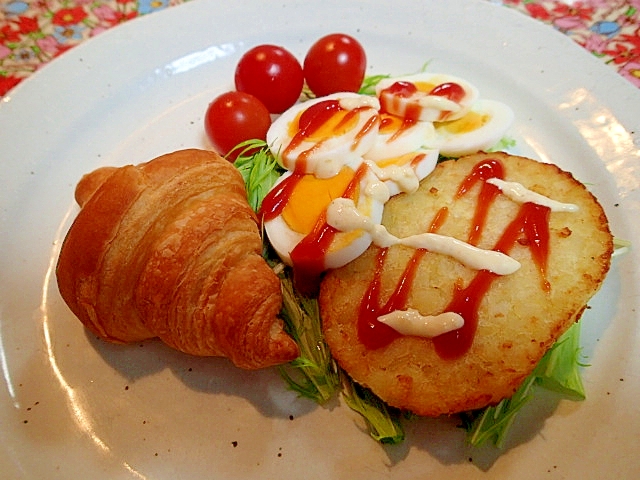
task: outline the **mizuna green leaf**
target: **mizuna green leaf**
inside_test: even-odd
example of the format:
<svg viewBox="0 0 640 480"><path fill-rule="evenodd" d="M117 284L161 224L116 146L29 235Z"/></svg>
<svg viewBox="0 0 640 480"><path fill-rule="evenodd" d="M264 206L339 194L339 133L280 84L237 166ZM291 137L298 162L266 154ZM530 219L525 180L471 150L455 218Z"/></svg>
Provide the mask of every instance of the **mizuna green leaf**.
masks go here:
<svg viewBox="0 0 640 480"><path fill-rule="evenodd" d="M534 370L525 380L512 397L501 401L495 406L491 406L481 410L462 414L463 428L467 429L467 442L473 446L478 447L489 441L493 443L499 448L503 447L511 426L522 409L534 397L534 386L538 386L558 393L571 400L582 400L586 398L580 374L581 367L586 365L579 360L580 354L580 324L575 322L543 357Z"/></svg>

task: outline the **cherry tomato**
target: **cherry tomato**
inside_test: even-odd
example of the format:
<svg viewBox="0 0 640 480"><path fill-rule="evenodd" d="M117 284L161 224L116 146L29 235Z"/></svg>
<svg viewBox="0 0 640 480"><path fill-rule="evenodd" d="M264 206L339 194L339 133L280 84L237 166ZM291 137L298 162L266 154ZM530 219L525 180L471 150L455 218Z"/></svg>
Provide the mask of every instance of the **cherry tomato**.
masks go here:
<svg viewBox="0 0 640 480"><path fill-rule="evenodd" d="M215 150L220 154L224 156L238 144L246 140L255 139L265 140L267 131L271 123L271 118L269 112L262 102L252 95L242 92L232 91L220 95L209 104L205 116L205 130Z"/></svg>
<svg viewBox="0 0 640 480"><path fill-rule="evenodd" d="M237 90L249 93L260 99L271 113L281 113L293 105L299 98L303 87L304 79L301 65L293 54L281 47L270 45L261 45L251 49L242 56L236 68L235 75L235 85Z"/></svg>
<svg viewBox="0 0 640 480"><path fill-rule="evenodd" d="M323 96L338 92L357 92L363 82L366 65L366 57L364 49L357 40L345 34L330 34L320 39L311 46L304 60L303 71L307 84L313 93L317 96Z"/></svg>

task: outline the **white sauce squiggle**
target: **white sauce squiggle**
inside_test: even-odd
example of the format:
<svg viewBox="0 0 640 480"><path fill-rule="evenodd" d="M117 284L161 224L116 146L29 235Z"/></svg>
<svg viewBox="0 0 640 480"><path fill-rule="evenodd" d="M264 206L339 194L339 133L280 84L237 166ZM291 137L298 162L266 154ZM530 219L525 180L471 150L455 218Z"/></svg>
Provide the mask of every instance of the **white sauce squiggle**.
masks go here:
<svg viewBox="0 0 640 480"><path fill-rule="evenodd" d="M436 109L442 111L457 112L461 110L461 106L457 103L444 97L435 95L424 95L418 98L418 104L422 107L427 108L431 108Z"/></svg>
<svg viewBox="0 0 640 480"><path fill-rule="evenodd" d="M398 310L378 317L379 321L391 327L395 330L404 335L410 335L431 338L461 328L464 324L464 319L459 314L452 312L445 312L438 315L423 315L415 309L410 309L406 310Z"/></svg>
<svg viewBox="0 0 640 480"><path fill-rule="evenodd" d="M358 96L346 96L339 98L339 105L343 108L347 110L353 110L357 108L366 107L370 107L380 111L380 107L381 108L379 100L375 97L364 95Z"/></svg>
<svg viewBox="0 0 640 480"><path fill-rule="evenodd" d="M416 248L423 248L435 253L451 256L468 267L480 270L488 270L499 275L507 275L513 273L519 269L521 265L518 261L500 252L481 249L452 237L431 233L424 233L403 238L399 238L389 233L383 225L374 223L356 209L353 200L345 198L336 198L329 206L327 210L327 223L338 230L347 231L362 229L372 236L373 243L381 247L388 247L394 245L404 245Z"/></svg>
<svg viewBox="0 0 640 480"><path fill-rule="evenodd" d="M519 203L533 203L550 208L554 212L577 212L580 208L574 204L558 202L545 196L532 191L528 189L518 182L512 182L506 181L496 178L489 178L486 182L496 186L509 198L513 201Z"/></svg>
<svg viewBox="0 0 640 480"><path fill-rule="evenodd" d="M381 181L393 181L401 192L410 193L416 191L419 186L419 179L414 170L410 165L391 165L384 167L380 167L373 162L366 162L368 166Z"/></svg>

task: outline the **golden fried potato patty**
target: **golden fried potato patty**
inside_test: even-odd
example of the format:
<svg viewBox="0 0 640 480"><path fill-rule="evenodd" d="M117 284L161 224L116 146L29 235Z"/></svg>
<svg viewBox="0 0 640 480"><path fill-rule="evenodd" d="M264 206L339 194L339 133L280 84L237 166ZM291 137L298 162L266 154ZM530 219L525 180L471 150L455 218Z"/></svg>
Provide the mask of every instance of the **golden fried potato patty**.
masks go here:
<svg viewBox="0 0 640 480"><path fill-rule="evenodd" d="M562 333L580 317L588 301L600 287L610 266L613 242L604 211L593 195L570 174L553 165L502 153L481 153L440 163L415 193L396 196L385 207L383 223L392 234L403 237L428 231L437 213L445 209L447 213L437 232L467 242L482 183L478 182L463 195L457 194L460 186L476 164L490 159L497 160L504 168L504 180L518 183L553 200L578 205L578 212L551 212L548 217L549 249L545 275L533 259L531 239L537 237L520 233L507 253L522 264L514 274L494 277L485 293L478 297L476 332L466 353L448 359L436 350L437 339L401 335L382 348L367 348L358 336L359 308L373 280L380 248L373 245L360 257L344 267L329 272L322 281L319 297L324 334L332 353L339 364L356 381L370 389L389 404L424 416L435 416L481 408L511 395ZM427 252L419 262L405 308L414 308L424 315L435 315L447 310L456 289L464 289L479 273L449 256ZM486 222L477 241L477 247L491 250L521 210L522 205L499 193L487 209ZM380 275L379 303L383 303L391 296L415 249L404 246L389 247Z"/></svg>

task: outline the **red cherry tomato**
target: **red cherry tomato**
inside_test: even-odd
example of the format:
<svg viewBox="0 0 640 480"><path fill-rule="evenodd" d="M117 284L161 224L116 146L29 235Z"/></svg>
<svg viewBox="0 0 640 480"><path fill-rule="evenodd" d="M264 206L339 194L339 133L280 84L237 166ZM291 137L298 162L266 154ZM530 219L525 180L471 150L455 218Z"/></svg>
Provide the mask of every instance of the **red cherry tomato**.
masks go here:
<svg viewBox="0 0 640 480"><path fill-rule="evenodd" d="M255 139L265 140L267 131L271 123L271 118L269 112L262 102L252 95L242 92L231 91L223 94L212 101L208 107L205 116L205 130L215 150L220 154L224 156L238 144L246 140Z"/></svg>
<svg viewBox="0 0 640 480"><path fill-rule="evenodd" d="M345 34L330 34L320 39L312 45L305 58L303 66L303 72L308 86L316 96L323 96L338 92L357 92L363 82L366 66L366 57L364 49L357 40Z"/></svg>
<svg viewBox="0 0 640 480"><path fill-rule="evenodd" d="M235 75L235 85L237 90L249 93L260 99L271 113L281 113L293 105L299 98L303 87L304 79L301 65L293 55L283 48L272 45L261 45L251 49L242 56L236 68Z"/></svg>

